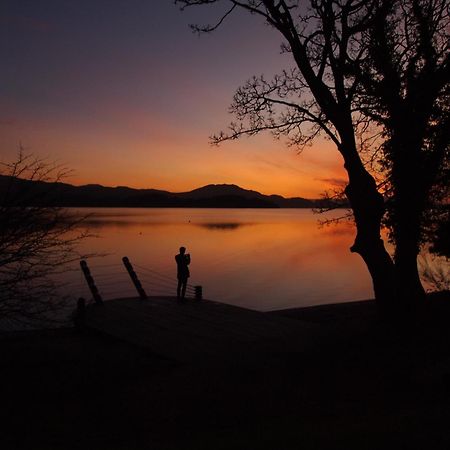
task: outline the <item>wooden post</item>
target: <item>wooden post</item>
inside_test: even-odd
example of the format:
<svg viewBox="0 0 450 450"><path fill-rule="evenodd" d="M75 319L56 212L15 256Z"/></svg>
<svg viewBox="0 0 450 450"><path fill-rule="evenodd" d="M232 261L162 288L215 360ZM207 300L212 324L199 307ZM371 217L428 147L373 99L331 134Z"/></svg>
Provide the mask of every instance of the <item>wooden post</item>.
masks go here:
<svg viewBox="0 0 450 450"><path fill-rule="evenodd" d="M100 295L90 271L86 261L82 260L80 263L81 268L85 277L86 281L95 301L98 305L103 303L102 297Z"/></svg>
<svg viewBox="0 0 450 450"><path fill-rule="evenodd" d="M80 331L84 328L86 311L86 303L84 298L80 297L77 302L77 306L76 311L74 315L74 322L75 328L79 331Z"/></svg>
<svg viewBox="0 0 450 450"><path fill-rule="evenodd" d="M203 296L202 295L202 286L196 286L194 287L195 291L195 299L198 300L202 300Z"/></svg>
<svg viewBox="0 0 450 450"><path fill-rule="evenodd" d="M133 283L141 299L146 299L148 298L146 293L143 288L140 281L131 264L128 258L126 256L122 258L123 263L128 272Z"/></svg>

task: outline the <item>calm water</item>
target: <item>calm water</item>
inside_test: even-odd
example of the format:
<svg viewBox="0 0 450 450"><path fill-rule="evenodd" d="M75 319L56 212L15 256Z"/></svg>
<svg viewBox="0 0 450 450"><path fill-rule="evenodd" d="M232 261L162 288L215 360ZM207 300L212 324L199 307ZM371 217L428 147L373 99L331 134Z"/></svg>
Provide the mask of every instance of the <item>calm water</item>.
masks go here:
<svg viewBox="0 0 450 450"><path fill-rule="evenodd" d="M367 299L373 296L370 278L360 256L348 252L354 237L353 225L345 222L337 226L319 227L318 220L325 217L304 209L142 209L109 208L78 210L83 214L92 214L88 221L91 232L97 236L85 240L82 250L106 255L89 259L89 265L104 299L136 294L120 261L122 256L128 256L142 280L148 295L164 294L172 296L175 292L175 255L181 245L186 247L192 258L190 284L202 286L206 298L259 310L268 310ZM65 291L75 296L89 296L80 271L76 268L66 276Z"/></svg>

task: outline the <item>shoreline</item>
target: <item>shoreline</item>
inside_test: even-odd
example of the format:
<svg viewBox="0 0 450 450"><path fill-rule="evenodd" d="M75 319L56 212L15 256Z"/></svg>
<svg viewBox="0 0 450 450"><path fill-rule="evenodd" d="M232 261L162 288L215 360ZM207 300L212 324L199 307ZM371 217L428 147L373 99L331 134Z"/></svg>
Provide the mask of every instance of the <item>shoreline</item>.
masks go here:
<svg viewBox="0 0 450 450"><path fill-rule="evenodd" d="M350 450L450 448L450 436L447 430L450 417L449 292L432 296L428 313L408 327L396 322L384 324L376 318L374 301L362 301L292 309L266 313L282 315L302 323L314 323L327 332L307 348L299 341L299 350L285 349L257 354L248 359L210 363L183 364L159 357L125 342L94 332L78 333L73 328L18 336L0 340L2 382L0 388L3 405L0 415L5 428L0 437L1 448L20 450L86 449L133 450L153 448L157 450L241 450L245 448L251 450L325 450L340 448Z"/></svg>
<svg viewBox="0 0 450 450"><path fill-rule="evenodd" d="M374 299L366 299L364 300L352 300L347 302L331 303L316 305L260 311L264 314L284 317L302 321L337 326L340 321L348 322L356 320L362 325L369 320L370 322L379 321L377 306ZM75 329L75 325L52 328L34 329L24 330L0 331L0 340L31 336L54 336L71 334ZM450 314L450 291L427 293L428 301L426 308L430 306L436 308L444 309L447 313L446 302L448 302L448 311Z"/></svg>

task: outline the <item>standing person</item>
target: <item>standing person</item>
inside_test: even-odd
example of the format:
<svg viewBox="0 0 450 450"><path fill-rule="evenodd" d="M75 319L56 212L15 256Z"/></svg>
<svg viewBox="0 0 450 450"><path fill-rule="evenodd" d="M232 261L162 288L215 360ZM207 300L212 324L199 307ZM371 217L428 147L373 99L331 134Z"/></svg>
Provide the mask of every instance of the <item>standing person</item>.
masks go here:
<svg viewBox="0 0 450 450"><path fill-rule="evenodd" d="M190 254L185 254L186 248L181 246L179 250L180 253L175 256L175 258L177 265L177 276L178 280L177 291L177 300L184 300L185 296L187 281L190 275L188 266L191 262L190 258Z"/></svg>

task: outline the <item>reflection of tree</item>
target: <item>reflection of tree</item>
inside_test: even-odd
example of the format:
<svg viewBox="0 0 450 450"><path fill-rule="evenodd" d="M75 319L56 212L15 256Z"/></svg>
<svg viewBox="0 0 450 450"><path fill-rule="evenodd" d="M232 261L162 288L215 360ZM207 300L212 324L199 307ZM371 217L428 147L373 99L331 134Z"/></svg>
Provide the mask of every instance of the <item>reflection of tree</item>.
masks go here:
<svg viewBox="0 0 450 450"><path fill-rule="evenodd" d="M60 297L57 292L57 287L54 277L67 270L67 264L79 259L76 249L77 245L87 234L78 230L83 218L75 218L59 207L41 205L51 203L55 183L67 174L67 170L47 162L21 153L13 164L1 163L0 206L0 315L4 318L24 323L49 320L52 313L66 305L66 299ZM43 189L37 189L25 180L37 182L53 182L40 185Z"/></svg>
<svg viewBox="0 0 450 450"><path fill-rule="evenodd" d="M193 225L212 230L235 230L241 227L252 225L255 225L253 223L231 222L211 222L205 223L177 222L158 221L158 222L134 220L127 218L134 216L130 215L124 215L125 220L120 220L108 219L109 215L102 215L97 218L97 213L93 213L89 218L84 219L83 224L93 229L114 226L118 228L134 228L138 226L142 227L143 229L148 228L157 228L169 226L173 226L175 224L185 226Z"/></svg>
<svg viewBox="0 0 450 450"><path fill-rule="evenodd" d="M90 217L83 220L83 224L91 228L95 228L100 229L105 227L114 226L118 228L135 228L136 226L140 226L144 228L151 227L159 227L169 225L172 223L168 222L148 222L137 220L125 219L127 220L108 219L108 216L103 216L97 219L97 214L93 213ZM128 217L126 214L124 217Z"/></svg>

